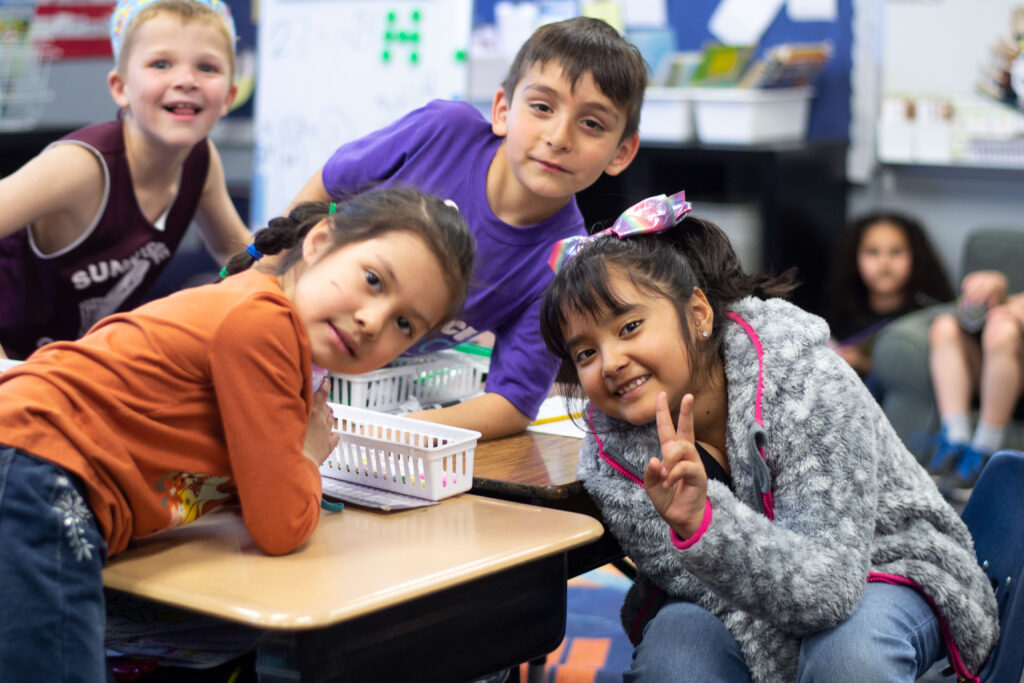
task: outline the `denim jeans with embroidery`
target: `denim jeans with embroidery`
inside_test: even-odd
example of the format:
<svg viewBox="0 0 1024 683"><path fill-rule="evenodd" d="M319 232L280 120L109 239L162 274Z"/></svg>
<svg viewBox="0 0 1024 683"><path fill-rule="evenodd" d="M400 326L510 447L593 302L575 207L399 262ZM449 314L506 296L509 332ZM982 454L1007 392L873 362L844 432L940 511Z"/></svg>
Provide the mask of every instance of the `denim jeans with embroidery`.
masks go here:
<svg viewBox="0 0 1024 683"><path fill-rule="evenodd" d="M85 487L77 477L60 467L20 450L0 445L0 681L101 683L109 679L104 650L105 612L102 581L102 572L108 549L85 498Z"/></svg>

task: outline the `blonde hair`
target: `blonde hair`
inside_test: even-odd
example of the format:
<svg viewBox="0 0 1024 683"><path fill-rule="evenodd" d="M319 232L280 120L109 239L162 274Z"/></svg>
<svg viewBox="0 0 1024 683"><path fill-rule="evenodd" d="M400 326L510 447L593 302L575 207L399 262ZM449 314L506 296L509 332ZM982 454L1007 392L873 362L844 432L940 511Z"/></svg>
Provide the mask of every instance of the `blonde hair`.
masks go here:
<svg viewBox="0 0 1024 683"><path fill-rule="evenodd" d="M117 70L122 73L133 48L136 30L146 22L162 14L176 17L186 24L193 21L215 27L224 39L229 63L229 75L234 79L235 63L235 48L233 37L222 16L203 3L192 0L157 0L139 10L131 20L122 39L122 46L118 55L116 66Z"/></svg>

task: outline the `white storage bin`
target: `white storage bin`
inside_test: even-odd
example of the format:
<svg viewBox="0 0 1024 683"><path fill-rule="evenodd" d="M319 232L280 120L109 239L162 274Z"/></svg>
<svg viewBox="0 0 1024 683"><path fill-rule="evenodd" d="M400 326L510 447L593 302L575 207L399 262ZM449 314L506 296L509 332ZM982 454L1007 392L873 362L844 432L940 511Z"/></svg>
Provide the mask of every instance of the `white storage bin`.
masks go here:
<svg viewBox="0 0 1024 683"><path fill-rule="evenodd" d="M805 139L813 90L809 87L779 89L709 88L693 88L694 110L698 140L704 143L723 144L756 144L760 143L797 141Z"/></svg>
<svg viewBox="0 0 1024 683"><path fill-rule="evenodd" d="M400 359L393 365L374 371L357 375L328 373L329 400L340 404L380 411L395 410L410 397L414 397L423 405L439 403L466 398L480 392L487 366L480 363L477 357L457 351L443 351L435 354Z"/></svg>
<svg viewBox="0 0 1024 683"><path fill-rule="evenodd" d="M695 136L692 96L690 88L674 87L652 87L647 88L642 109L639 130L641 142L674 142L681 143L694 141Z"/></svg>
<svg viewBox="0 0 1024 683"><path fill-rule="evenodd" d="M475 446L480 436L480 432L331 403L337 423L334 431L341 437L338 446L321 466L320 471L322 476L436 501L471 489Z"/></svg>

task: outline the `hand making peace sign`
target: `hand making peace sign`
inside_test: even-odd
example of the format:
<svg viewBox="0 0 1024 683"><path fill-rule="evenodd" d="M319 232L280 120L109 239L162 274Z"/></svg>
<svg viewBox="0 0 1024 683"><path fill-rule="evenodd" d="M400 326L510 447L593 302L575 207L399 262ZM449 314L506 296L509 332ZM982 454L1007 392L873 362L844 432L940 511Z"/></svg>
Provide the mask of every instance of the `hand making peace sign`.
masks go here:
<svg viewBox="0 0 1024 683"><path fill-rule="evenodd" d="M696 448L693 429L693 394L685 394L681 401L677 428L673 427L666 394L662 391L656 398L656 421L661 448L662 460L652 456L644 472L644 486L657 511L674 529L681 540L689 538L697 532L703 519L706 498L707 480L706 471Z"/></svg>

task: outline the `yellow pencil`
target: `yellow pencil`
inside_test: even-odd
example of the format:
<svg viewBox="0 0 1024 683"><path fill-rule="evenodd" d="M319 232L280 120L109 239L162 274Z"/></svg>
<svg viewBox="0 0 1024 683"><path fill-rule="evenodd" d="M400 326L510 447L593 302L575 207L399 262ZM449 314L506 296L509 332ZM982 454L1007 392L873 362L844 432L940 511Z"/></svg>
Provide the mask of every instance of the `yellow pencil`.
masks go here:
<svg viewBox="0 0 1024 683"><path fill-rule="evenodd" d="M531 423L531 426L546 424L561 421L578 418L582 416L582 412L577 412L577 413L548 417L544 418L540 418Z"/></svg>

